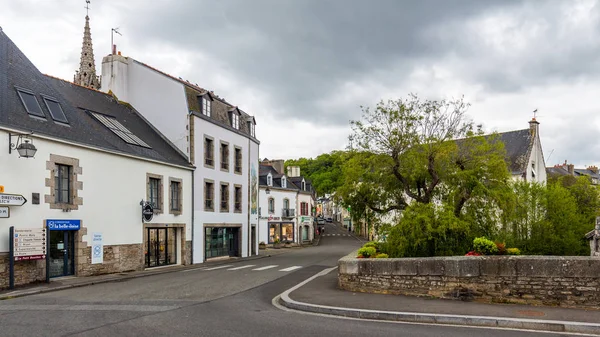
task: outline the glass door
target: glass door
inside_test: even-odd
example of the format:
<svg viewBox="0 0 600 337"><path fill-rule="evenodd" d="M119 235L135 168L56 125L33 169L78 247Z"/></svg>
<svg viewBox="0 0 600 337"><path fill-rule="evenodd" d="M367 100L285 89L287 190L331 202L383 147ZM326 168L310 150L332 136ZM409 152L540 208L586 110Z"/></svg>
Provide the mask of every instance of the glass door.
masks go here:
<svg viewBox="0 0 600 337"><path fill-rule="evenodd" d="M55 231L49 230L50 240L49 255L48 255L50 267L49 272L50 277L58 277L72 275L74 274L74 231Z"/></svg>
<svg viewBox="0 0 600 337"><path fill-rule="evenodd" d="M177 237L175 228L147 228L147 241L146 266L151 267L160 266L177 263Z"/></svg>

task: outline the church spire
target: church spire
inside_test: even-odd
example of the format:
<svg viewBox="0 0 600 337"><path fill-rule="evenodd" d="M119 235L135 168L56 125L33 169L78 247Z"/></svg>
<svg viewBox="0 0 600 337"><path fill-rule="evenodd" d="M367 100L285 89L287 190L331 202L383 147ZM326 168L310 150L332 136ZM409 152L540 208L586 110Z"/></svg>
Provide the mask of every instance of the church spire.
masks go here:
<svg viewBox="0 0 600 337"><path fill-rule="evenodd" d="M88 15L86 15L85 20L83 42L80 60L80 65L79 69L74 76L74 83L80 85L96 89L100 89L100 79L96 74L95 63L92 44L91 34ZM89 6L90 0L86 0L86 8L89 12Z"/></svg>

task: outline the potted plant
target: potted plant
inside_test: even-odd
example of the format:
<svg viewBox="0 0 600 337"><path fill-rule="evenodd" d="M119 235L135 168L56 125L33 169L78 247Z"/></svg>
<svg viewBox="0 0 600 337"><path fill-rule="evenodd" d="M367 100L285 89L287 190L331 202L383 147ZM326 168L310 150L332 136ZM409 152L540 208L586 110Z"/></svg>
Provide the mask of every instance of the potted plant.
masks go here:
<svg viewBox="0 0 600 337"><path fill-rule="evenodd" d="M281 247L281 240L280 242L279 238L275 238L277 239L274 239L273 244L273 248L276 249L280 249Z"/></svg>
<svg viewBox="0 0 600 337"><path fill-rule="evenodd" d="M287 241L287 239L284 243L284 248L291 248L292 244L291 246L291 241Z"/></svg>
<svg viewBox="0 0 600 337"><path fill-rule="evenodd" d="M262 242L259 242L259 249L263 250L266 249L266 245L264 241L260 241Z"/></svg>

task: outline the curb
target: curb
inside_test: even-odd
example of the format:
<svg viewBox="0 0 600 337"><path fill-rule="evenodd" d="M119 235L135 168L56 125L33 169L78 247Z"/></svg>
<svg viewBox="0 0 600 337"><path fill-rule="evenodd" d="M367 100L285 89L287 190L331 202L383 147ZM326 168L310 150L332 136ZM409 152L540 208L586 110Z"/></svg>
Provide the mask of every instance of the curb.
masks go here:
<svg viewBox="0 0 600 337"><path fill-rule="evenodd" d="M317 305L293 300L289 295L296 290L318 277L323 276L338 268L334 267L324 270L284 292L272 300L274 304L279 304L289 309L311 313L358 319L400 322L435 324L482 327L553 332L579 333L600 335L600 324L583 322L525 319L502 317L479 316L448 314L437 314L413 312L405 312L383 311Z"/></svg>
<svg viewBox="0 0 600 337"><path fill-rule="evenodd" d="M50 292L99 284L115 282L157 275L179 272L198 268L203 265L206 266L206 262L202 264L195 264L170 268L158 271L128 275L119 275L119 273L115 273L115 277L103 279L86 281L49 288L33 289L30 291L25 291L20 293L10 294L12 293L4 294L0 294L0 301L5 300L33 295ZM262 255L254 256L237 260L232 260L222 261L212 263L208 262L208 265L213 266L217 266L232 263L236 263L262 259L273 256L269 254L267 255ZM285 253L275 254L280 255Z"/></svg>

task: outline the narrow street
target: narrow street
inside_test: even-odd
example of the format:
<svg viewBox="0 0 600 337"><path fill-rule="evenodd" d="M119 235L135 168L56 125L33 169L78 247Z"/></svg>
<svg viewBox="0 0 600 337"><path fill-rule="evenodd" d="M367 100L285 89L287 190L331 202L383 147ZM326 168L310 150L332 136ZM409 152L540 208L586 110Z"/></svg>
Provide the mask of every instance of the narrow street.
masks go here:
<svg viewBox="0 0 600 337"><path fill-rule="evenodd" d="M358 335L383 336L481 336L484 332L488 336L535 336L537 333L479 329L444 326L434 326L350 320L283 311L272 305L272 298L326 268L335 266L339 258L360 246L360 242L335 225L328 223L320 246L292 249L284 254L252 261L234 263L213 267L204 267L112 283L108 283L19 298L0 302L0 323L2 336L271 336L279 335L296 336L320 335L325 336L354 336Z"/></svg>

